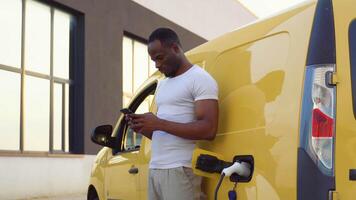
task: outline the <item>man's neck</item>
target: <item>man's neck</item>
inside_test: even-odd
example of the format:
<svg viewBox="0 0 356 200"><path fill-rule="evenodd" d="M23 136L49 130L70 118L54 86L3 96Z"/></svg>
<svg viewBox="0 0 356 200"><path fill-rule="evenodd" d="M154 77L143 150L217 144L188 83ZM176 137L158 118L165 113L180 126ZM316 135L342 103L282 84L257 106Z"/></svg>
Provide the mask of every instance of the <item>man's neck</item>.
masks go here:
<svg viewBox="0 0 356 200"><path fill-rule="evenodd" d="M184 73L190 69L192 66L193 68L193 64L192 64L189 62L186 62L182 63L182 64L177 71L177 72L174 77L178 76Z"/></svg>

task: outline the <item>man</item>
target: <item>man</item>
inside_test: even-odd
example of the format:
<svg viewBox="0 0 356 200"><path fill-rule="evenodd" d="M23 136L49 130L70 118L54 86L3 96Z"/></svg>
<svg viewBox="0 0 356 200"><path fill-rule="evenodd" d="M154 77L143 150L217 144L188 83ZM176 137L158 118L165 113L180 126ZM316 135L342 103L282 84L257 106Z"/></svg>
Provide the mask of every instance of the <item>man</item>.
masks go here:
<svg viewBox="0 0 356 200"><path fill-rule="evenodd" d="M150 200L181 200L200 199L201 178L193 174L191 167L192 154L196 140L210 140L214 139L216 134L218 121L218 88L214 79L206 72L198 66L191 64L185 56L180 43L178 36L173 30L166 28L159 28L150 35L148 43L148 51L151 58L155 63L158 70L166 76L167 78L159 82L156 91L155 101L158 109L156 117L153 113L137 114L132 114L127 116L131 128L152 140L152 152L150 164L148 194Z"/></svg>

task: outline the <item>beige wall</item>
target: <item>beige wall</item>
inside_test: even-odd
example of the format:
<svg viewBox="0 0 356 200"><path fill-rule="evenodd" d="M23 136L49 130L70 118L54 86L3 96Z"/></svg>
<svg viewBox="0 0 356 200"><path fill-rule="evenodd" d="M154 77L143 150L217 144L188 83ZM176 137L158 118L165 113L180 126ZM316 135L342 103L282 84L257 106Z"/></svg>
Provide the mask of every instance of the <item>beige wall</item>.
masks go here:
<svg viewBox="0 0 356 200"><path fill-rule="evenodd" d="M182 0L132 0L142 5L181 26L206 39L210 40L218 36L236 29L241 26L251 22L258 18L236 0L188 0L190 1Z"/></svg>
<svg viewBox="0 0 356 200"><path fill-rule="evenodd" d="M0 157L0 177L1 175L0 184L0 199L4 200L19 199L28 199L42 197L40 198L63 196L77 194L81 194L83 197L86 194L90 176L91 166L96 156L88 155L75 158L55 157L50 158L48 157Z"/></svg>
<svg viewBox="0 0 356 200"><path fill-rule="evenodd" d="M188 50L206 41L202 38L143 7L129 0L85 0L80 1L66 0L57 0L55 1L83 13L85 23L84 58L85 56L84 73L84 99L82 103L84 106L84 126L83 131L73 131L77 137L76 141L73 145L81 145L80 142L84 140L84 154L96 154L101 147L93 143L90 139L90 134L94 128L100 125L107 124L115 125L117 119L119 115L119 111L122 107L122 38L125 31L135 35L143 39L147 39L150 33L156 28L163 26L173 28L179 35L184 49ZM74 126L76 122L74 118Z"/></svg>
<svg viewBox="0 0 356 200"><path fill-rule="evenodd" d="M102 147L91 142L90 133L96 126L104 124L115 124L119 111L122 106L122 40L124 32L128 32L142 39L146 39L154 29L162 26L174 28L180 36L184 49L187 50L207 41L202 38L143 7L129 0L56 0L52 3L68 10L74 10L84 21L84 38L80 39L84 42L84 54L75 55L85 62L74 66L74 72L80 75L80 79L74 79L76 95L81 96L74 104L75 109L74 118L70 119L70 123L75 126L71 133L71 149L75 149L75 153L87 155L73 155L57 157L26 155L26 157L20 155L12 154L8 157L0 156L0 199L21 199L35 197L48 197L61 196L69 194L81 194L86 193L90 174L90 170L96 154ZM48 3L53 1L42 0Z"/></svg>

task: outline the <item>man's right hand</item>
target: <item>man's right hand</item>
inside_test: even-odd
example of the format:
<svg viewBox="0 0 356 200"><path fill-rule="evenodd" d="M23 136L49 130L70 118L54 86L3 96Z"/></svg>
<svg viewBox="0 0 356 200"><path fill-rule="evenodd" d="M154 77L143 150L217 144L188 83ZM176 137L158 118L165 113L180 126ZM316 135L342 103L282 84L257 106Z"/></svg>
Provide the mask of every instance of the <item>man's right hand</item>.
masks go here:
<svg viewBox="0 0 356 200"><path fill-rule="evenodd" d="M129 127L137 133L139 133L150 139L152 138L152 134L154 130L151 130L151 128L147 127L146 128L144 123L141 123L141 120L138 120L138 119L147 114L149 114L151 113L147 113L145 114L129 114L125 116L126 121L127 120Z"/></svg>

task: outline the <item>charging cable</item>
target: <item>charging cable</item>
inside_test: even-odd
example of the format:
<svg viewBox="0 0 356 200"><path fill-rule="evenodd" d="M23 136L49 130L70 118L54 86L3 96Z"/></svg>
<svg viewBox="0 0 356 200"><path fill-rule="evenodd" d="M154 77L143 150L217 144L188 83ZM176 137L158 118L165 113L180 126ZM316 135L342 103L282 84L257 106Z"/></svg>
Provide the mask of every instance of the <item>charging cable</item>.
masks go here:
<svg viewBox="0 0 356 200"><path fill-rule="evenodd" d="M239 176L248 177L250 174L251 173L250 164L249 164L245 162L235 162L234 164L229 167L223 169L218 183L215 190L215 198L213 199L217 200L218 192L223 180L225 176L229 177L230 176L234 173L238 174Z"/></svg>

